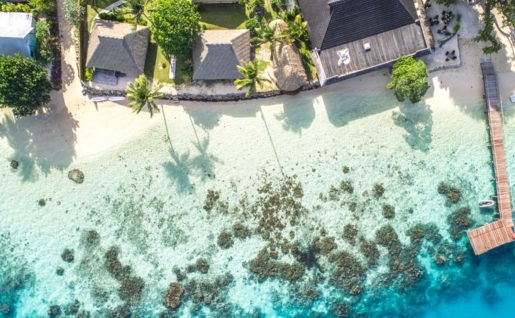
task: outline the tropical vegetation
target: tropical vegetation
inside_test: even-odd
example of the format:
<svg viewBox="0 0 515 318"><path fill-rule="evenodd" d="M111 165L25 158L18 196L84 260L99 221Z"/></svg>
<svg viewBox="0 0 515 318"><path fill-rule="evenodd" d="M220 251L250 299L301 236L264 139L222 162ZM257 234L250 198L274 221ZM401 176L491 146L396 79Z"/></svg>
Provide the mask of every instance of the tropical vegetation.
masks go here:
<svg viewBox="0 0 515 318"><path fill-rule="evenodd" d="M266 82L269 82L269 80L261 75L262 72L266 66L264 62L260 60L255 60L248 63L244 62L237 67L239 72L241 73L243 77L235 80L234 83L238 90L242 90L247 89L246 97L248 97L255 93L258 87L262 87Z"/></svg>
<svg viewBox="0 0 515 318"><path fill-rule="evenodd" d="M80 4L79 1L75 0L64 0L64 15L67 21L72 25L76 27L78 27L83 19L84 19L86 12L85 7Z"/></svg>
<svg viewBox="0 0 515 318"><path fill-rule="evenodd" d="M48 78L47 70L41 66L38 62L30 58L24 57L18 54L14 56L0 55L0 107L11 107L15 116L25 116L34 114L36 110L50 101L50 93L52 86Z"/></svg>
<svg viewBox="0 0 515 318"><path fill-rule="evenodd" d="M193 47L197 34L200 30L200 16L195 5L189 0L156 0L150 13L150 19L151 23L150 27L155 41L161 48L166 55L185 56L189 54Z"/></svg>
<svg viewBox="0 0 515 318"><path fill-rule="evenodd" d="M408 99L412 103L416 103L420 101L430 87L429 83L427 80L428 74L428 70L426 65L423 61L414 59L412 56L403 56L396 61L393 65L392 76L392 81L388 83L387 88L391 89L398 100L402 102Z"/></svg>
<svg viewBox="0 0 515 318"><path fill-rule="evenodd" d="M157 91L162 87L158 86L152 86L145 75L140 75L133 83L129 83L127 89L127 97L130 101L129 105L136 113L140 113L142 109L146 108L149 112L151 117L155 114L154 113L159 111L159 109L155 102L155 100L163 97L164 96Z"/></svg>

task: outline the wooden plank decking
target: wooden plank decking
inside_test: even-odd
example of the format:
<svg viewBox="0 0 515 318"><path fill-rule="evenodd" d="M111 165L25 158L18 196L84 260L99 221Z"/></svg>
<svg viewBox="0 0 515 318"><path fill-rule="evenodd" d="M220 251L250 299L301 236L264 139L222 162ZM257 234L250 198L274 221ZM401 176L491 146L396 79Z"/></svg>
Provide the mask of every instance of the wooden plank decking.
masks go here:
<svg viewBox="0 0 515 318"><path fill-rule="evenodd" d="M484 253L499 246L514 241L515 237L510 195L509 183L504 149L501 102L497 82L497 77L495 71L491 62L482 62L481 67L483 74L485 96L487 104L491 146L496 183L497 201L497 207L499 211L500 219L494 222L486 224L480 227L467 232L471 244L476 255Z"/></svg>

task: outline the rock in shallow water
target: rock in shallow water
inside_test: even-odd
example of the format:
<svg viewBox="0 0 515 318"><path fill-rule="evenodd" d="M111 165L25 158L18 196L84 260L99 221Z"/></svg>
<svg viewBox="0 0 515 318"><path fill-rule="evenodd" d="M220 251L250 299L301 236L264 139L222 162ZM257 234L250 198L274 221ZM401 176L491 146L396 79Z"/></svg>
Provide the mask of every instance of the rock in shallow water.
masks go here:
<svg viewBox="0 0 515 318"><path fill-rule="evenodd" d="M78 184L79 184L83 183L84 179L84 173L81 171L77 169L72 169L74 170L70 170L68 174L68 178Z"/></svg>
<svg viewBox="0 0 515 318"><path fill-rule="evenodd" d="M15 160L11 160L10 164L11 168L15 169L16 170L19 166L19 162Z"/></svg>

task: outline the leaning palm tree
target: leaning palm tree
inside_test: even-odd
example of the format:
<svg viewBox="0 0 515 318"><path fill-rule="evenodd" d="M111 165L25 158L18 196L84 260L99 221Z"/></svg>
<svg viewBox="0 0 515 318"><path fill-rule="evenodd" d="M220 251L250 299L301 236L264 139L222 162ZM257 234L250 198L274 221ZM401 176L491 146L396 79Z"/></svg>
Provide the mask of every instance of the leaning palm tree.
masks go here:
<svg viewBox="0 0 515 318"><path fill-rule="evenodd" d="M235 80L234 83L238 90L248 89L246 95L248 97L254 93L258 87L262 87L266 82L270 82L270 80L264 77L260 74L263 70L266 65L263 61L259 60L255 60L248 63L242 61L242 65L237 66L238 71L243 75L243 77Z"/></svg>
<svg viewBox="0 0 515 318"><path fill-rule="evenodd" d="M145 107L148 109L151 117L153 116L155 112L159 112L159 109L154 100L159 99L164 97L164 94L158 92L162 85L151 86L146 76L142 74L133 83L129 83L127 89L127 98L131 101L129 105L137 114ZM162 113L169 144L170 144L171 150L174 151L170 136L169 130L163 106L161 103L161 113Z"/></svg>
<svg viewBox="0 0 515 318"><path fill-rule="evenodd" d="M154 114L154 113L159 111L159 109L155 103L154 99L158 99L163 97L163 94L158 93L158 91L161 87L160 85L156 86L151 86L146 76L142 74L133 83L129 83L127 89L127 98L131 101L129 105L137 114L145 107L149 110L151 118Z"/></svg>
<svg viewBox="0 0 515 318"><path fill-rule="evenodd" d="M302 19L302 15L298 14L291 20L287 21L288 25L286 29L282 34L283 39L291 43L296 44L300 48L306 48L307 44L309 41L308 25L306 21Z"/></svg>

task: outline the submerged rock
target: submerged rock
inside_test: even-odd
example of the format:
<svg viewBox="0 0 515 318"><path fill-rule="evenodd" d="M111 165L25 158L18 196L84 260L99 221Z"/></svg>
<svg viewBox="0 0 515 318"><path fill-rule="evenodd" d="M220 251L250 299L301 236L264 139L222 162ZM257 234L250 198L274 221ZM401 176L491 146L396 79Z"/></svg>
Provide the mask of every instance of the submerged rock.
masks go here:
<svg viewBox="0 0 515 318"><path fill-rule="evenodd" d="M78 184L79 184L83 183L84 179L84 173L81 171L77 169L73 169L68 172L68 178Z"/></svg>
<svg viewBox="0 0 515 318"><path fill-rule="evenodd" d="M196 267L199 272L203 273L207 273L209 270L209 264L207 260L202 258L201 258L196 261Z"/></svg>
<svg viewBox="0 0 515 318"><path fill-rule="evenodd" d="M15 160L11 160L10 164L11 168L16 170L16 168L17 170L19 166L19 162Z"/></svg>
<svg viewBox="0 0 515 318"><path fill-rule="evenodd" d="M61 255L63 261L70 263L74 261L74 251L71 249L65 249Z"/></svg>
<svg viewBox="0 0 515 318"><path fill-rule="evenodd" d="M48 311L48 316L51 317L57 317L61 315L61 309L59 305L51 305Z"/></svg>
<svg viewBox="0 0 515 318"><path fill-rule="evenodd" d="M164 305L169 308L171 309L175 309L179 307L184 290L183 286L179 283L175 282L171 283L167 292L164 299Z"/></svg>
<svg viewBox="0 0 515 318"><path fill-rule="evenodd" d="M46 205L46 200L44 199L39 199L38 201L38 205L42 207Z"/></svg>
<svg viewBox="0 0 515 318"><path fill-rule="evenodd" d="M56 275L61 276L63 276L65 271L64 268L60 267L56 268Z"/></svg>

